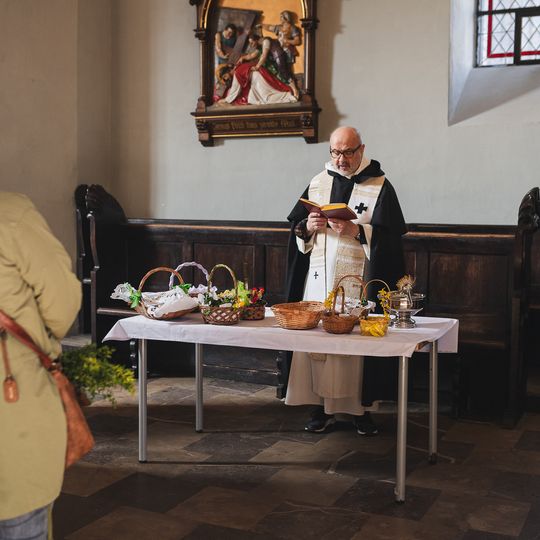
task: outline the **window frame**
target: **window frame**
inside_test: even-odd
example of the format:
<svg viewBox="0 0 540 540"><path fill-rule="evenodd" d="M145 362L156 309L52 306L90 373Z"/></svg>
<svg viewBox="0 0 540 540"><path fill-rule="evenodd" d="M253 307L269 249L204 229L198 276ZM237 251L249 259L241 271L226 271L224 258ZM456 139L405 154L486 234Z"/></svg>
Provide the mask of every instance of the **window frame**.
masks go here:
<svg viewBox="0 0 540 540"><path fill-rule="evenodd" d="M476 31L475 66L479 68L498 67L504 67L514 65L529 65L540 64L540 58L528 60L522 58L530 54L540 55L540 50L536 51L522 51L521 46L522 24L523 18L540 16L540 6L521 8L493 9L481 10L480 7L481 0L477 0L476 19ZM515 14L514 35L514 47L513 52L503 53L491 53L491 43L492 29L488 27L491 25L491 20L488 24L486 59L512 57L513 63L490 65L483 65L479 64L479 27L480 25L479 20L481 16L490 16L500 14ZM489 6L492 5L493 0L489 0Z"/></svg>

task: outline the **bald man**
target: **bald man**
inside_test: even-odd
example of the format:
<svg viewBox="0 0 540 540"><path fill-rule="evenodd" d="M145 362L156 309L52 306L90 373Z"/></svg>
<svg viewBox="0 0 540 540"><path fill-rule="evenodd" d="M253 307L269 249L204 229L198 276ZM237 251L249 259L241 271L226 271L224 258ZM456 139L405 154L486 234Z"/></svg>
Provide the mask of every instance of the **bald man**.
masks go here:
<svg viewBox="0 0 540 540"><path fill-rule="evenodd" d="M287 283L288 301L311 300L323 301L342 276L350 274L362 276L366 281L374 278L383 279L392 289L404 272L402 237L407 230L395 190L385 177L379 162L366 158L364 145L358 131L351 127L339 127L330 136L330 160L323 171L313 178L301 197L320 204L344 202L357 213L357 218L349 221L329 219L315 212L309 213L301 202L297 203L288 217L291 224ZM292 359L286 401L287 405L315 405L311 420L305 426L306 431L323 433L335 422L335 414L351 415L359 435L374 435L378 432L369 412L377 409L377 400L395 398L395 359L390 359L294 352ZM344 282L346 297L357 300L360 296L359 283L350 280ZM383 287L375 285L368 293L369 299L376 300L376 291Z"/></svg>

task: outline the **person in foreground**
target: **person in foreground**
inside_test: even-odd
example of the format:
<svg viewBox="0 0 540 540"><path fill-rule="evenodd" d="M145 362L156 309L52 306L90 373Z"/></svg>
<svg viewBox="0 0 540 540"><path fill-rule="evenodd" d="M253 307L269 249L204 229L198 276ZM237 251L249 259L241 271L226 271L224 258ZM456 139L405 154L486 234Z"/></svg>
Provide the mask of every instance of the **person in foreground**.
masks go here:
<svg viewBox="0 0 540 540"><path fill-rule="evenodd" d="M35 354L9 335L2 337L6 355L0 349L0 378L5 382L10 373L17 383L19 397L15 399L0 388L0 540L45 539L51 534L50 514L52 503L59 496L64 474L66 447L66 418L56 385ZM45 221L25 195L0 192L0 309L24 328L38 346L54 359L61 351L60 341L69 329L79 310L81 299L80 283L71 271L71 261L64 248L51 232Z"/></svg>
<svg viewBox="0 0 540 540"><path fill-rule="evenodd" d="M350 221L327 219L315 212L309 213L301 202L297 203L288 217L291 224L287 278L288 301L310 300L323 301L342 276L351 274L364 277L365 281L376 278L383 280L392 288L404 272L402 236L407 231L395 189L385 177L379 162L369 159L364 152L365 146L358 131L351 127L339 127L330 136L330 160L325 166L325 170L313 178L302 196L321 205L329 203L345 203L357 213L358 218ZM378 431L369 413L377 408L377 400L395 398L395 385L389 383L397 369L395 359L293 352L285 404L290 405L316 404L311 419L304 428L308 431L322 433L335 422L335 413L351 414L358 433L362 435L375 435ZM344 280L346 297L359 300L361 292L360 284L352 280ZM369 287L368 298L376 301L376 294L383 286L379 283Z"/></svg>

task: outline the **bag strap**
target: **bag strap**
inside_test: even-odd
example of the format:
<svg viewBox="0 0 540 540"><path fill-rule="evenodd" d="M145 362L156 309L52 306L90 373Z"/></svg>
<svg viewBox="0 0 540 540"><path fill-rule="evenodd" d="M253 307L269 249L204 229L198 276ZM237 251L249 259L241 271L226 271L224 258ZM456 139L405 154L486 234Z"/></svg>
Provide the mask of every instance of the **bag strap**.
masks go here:
<svg viewBox="0 0 540 540"><path fill-rule="evenodd" d="M35 343L25 330L19 324L0 309L0 327L3 327L7 333L11 335L21 343L29 348L36 353L45 369L49 371L56 369L56 363L43 351Z"/></svg>

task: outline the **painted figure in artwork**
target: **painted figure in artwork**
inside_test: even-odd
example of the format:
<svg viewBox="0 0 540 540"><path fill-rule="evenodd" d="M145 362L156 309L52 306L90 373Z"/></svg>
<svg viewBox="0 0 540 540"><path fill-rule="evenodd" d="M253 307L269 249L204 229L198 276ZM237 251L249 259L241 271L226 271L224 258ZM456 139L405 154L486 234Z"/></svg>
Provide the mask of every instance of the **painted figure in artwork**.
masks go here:
<svg viewBox="0 0 540 540"><path fill-rule="evenodd" d="M224 64L228 63L230 55L234 48L237 38L237 28L235 24L230 23L225 26L225 28L221 31L216 32L215 37L215 65Z"/></svg>
<svg viewBox="0 0 540 540"><path fill-rule="evenodd" d="M218 102L222 104L227 104L243 105L248 104L257 105L275 103L292 103L297 101L299 93L294 79L288 67L285 53L278 40L267 37L263 38L257 34L251 34L248 39L248 45L246 51L240 57L236 64L233 75L231 87L224 98Z"/></svg>
<svg viewBox="0 0 540 540"><path fill-rule="evenodd" d="M259 27L275 34L286 55L288 63L291 67L292 72L292 64L294 64L298 55L298 51L297 46L301 45L302 37L301 29L297 26L293 24L293 14L289 11L282 11L280 14L280 24L270 25L272 24L265 24L259 25Z"/></svg>
<svg viewBox="0 0 540 540"><path fill-rule="evenodd" d="M213 98L214 102L224 99L232 83L234 66L231 64L225 63L217 66L215 70L215 79L214 94Z"/></svg>

